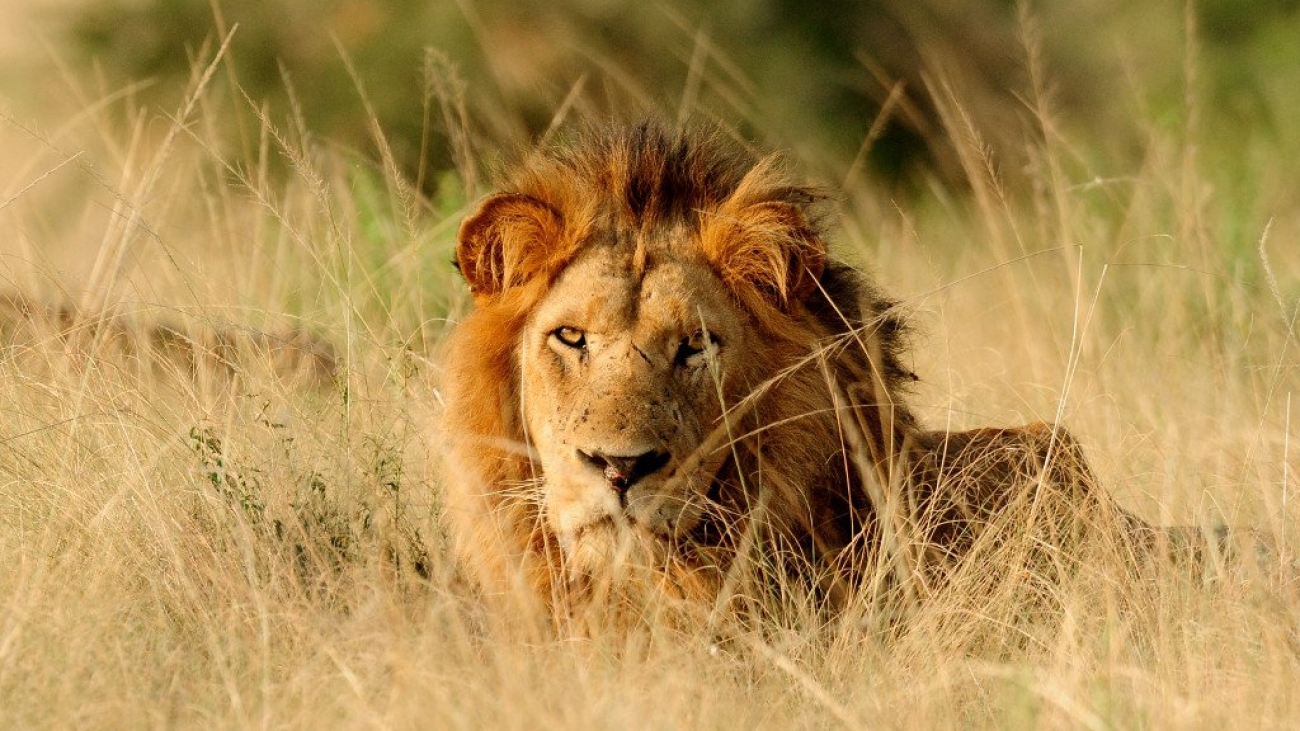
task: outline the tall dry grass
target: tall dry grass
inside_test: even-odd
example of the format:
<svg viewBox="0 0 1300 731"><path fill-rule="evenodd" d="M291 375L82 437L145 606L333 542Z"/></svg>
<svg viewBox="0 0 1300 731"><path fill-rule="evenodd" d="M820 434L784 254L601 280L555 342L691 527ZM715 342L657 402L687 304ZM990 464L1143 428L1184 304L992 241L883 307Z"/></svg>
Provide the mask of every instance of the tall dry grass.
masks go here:
<svg viewBox="0 0 1300 731"><path fill-rule="evenodd" d="M871 610L825 625L810 610L736 638L655 627L644 633L565 641L532 635L482 611L450 565L438 521L438 343L467 300L447 261L467 195L423 199L382 151L376 161L314 140L302 122L219 90L215 80L232 73L218 47L207 48L181 101L161 115L71 78L71 112L50 126L7 111L0 125L2 284L45 302L81 307L73 319L26 325L22 339L7 335L0 368L0 722L9 727L698 727L702 728L1293 727L1300 716L1299 598L1285 552L1296 521L1292 414L1297 362L1295 332L1300 206L1280 203L1243 255L1216 238L1217 199L1197 158L1196 132L1151 128L1143 162L1117 175L1101 175L1059 127L1044 89L1029 89L1025 175L1002 173L939 75L933 84L969 178L970 192L901 202L865 187L846 195L841 253L872 265L919 322L917 401L929 426L957 428L1045 419L1068 423L1119 500L1154 521L1252 524L1282 541L1277 561L1198 575L1168 567L1137 575L1106 550L1056 581L970 564L901 624L879 623ZM318 383L248 347L231 367L194 357L123 352L104 332L142 333L161 320L184 332L297 330L334 344L338 373Z"/></svg>

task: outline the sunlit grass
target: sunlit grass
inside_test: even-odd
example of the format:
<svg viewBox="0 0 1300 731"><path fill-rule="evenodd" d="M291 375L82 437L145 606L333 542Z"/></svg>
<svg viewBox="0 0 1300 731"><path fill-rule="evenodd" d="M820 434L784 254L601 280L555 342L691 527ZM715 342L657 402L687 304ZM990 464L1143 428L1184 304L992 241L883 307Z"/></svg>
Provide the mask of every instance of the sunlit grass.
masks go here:
<svg viewBox="0 0 1300 731"><path fill-rule="evenodd" d="M71 322L26 322L0 359L0 716L9 727L808 727L1290 727L1300 715L1295 586L1285 550L1295 524L1297 342L1300 204L1279 202L1265 212L1227 207L1192 148L1229 143L1150 132L1149 149L1134 168L1102 177L1054 127L1050 105L1028 93L1038 123L1023 186L1008 181L962 121L960 95L945 99L945 113L966 165L969 191L900 201L865 186L846 199L841 252L872 267L919 323L914 367L924 378L915 399L929 427L954 429L1048 419L1069 425L1118 499L1155 522L1252 524L1285 541L1277 563L1201 577L1170 568L1135 574L1105 550L1050 587L1028 577L971 564L902 621L864 612L823 626L814 610L736 635L657 629L636 635L560 641L488 614L455 573L439 523L439 343L468 300L449 259L455 230L473 196L448 178L430 202L385 159L330 149L298 126L209 86L226 68L212 47L178 105L161 115L122 98L85 92L78 116L36 124L9 112L0 124L0 269L3 285L49 304L81 307ZM137 335L161 320L191 332L299 330L333 346L337 372L311 380L253 348L227 366L120 351L91 324L104 318ZM1264 157L1258 176L1275 179Z"/></svg>

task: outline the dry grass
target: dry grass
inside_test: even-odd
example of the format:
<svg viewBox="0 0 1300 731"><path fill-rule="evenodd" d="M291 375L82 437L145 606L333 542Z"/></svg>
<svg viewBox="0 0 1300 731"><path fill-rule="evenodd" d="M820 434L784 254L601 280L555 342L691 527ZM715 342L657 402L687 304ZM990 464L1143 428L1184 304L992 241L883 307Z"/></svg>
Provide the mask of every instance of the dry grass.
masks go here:
<svg viewBox="0 0 1300 731"><path fill-rule="evenodd" d="M1203 578L1163 569L1138 577L1103 550L1076 573L1046 586L1033 575L969 565L903 624L883 632L871 613L825 627L800 616L740 638L662 631L556 642L494 620L479 609L448 563L438 523L438 342L466 299L448 259L462 204L424 202L385 160L373 166L314 144L294 122L258 117L242 101L211 92L220 62L198 68L186 100L164 117L88 92L50 129L8 114L0 122L0 268L5 288L111 315L129 333L162 319L185 331L300 329L335 345L338 377L316 384L251 347L233 365L122 352L88 314L71 341L54 322L4 344L0 365L0 713L7 727L696 727L700 728L1293 727L1300 718L1300 597L1287 560ZM956 97L943 104L971 180L971 196L896 204L865 190L848 198L842 252L871 262L922 324L916 367L926 380L917 397L928 425L956 428L1047 419L1069 424L1120 501L1158 522L1248 522L1286 540L1294 536L1297 284L1300 206L1278 204L1257 249L1231 255L1215 235L1216 202L1195 160L1196 142L1152 130L1146 160L1121 178L1097 180L1038 103L1028 193L1012 193L997 181Z"/></svg>

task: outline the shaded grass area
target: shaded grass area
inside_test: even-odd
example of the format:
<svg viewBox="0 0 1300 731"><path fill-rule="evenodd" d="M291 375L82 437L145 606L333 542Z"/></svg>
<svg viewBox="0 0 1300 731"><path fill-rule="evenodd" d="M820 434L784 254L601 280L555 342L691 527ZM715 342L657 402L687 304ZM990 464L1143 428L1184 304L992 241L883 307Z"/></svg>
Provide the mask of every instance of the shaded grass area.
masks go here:
<svg viewBox="0 0 1300 731"><path fill-rule="evenodd" d="M792 586L789 618L731 633L651 626L637 633L564 642L486 612L451 564L439 521L439 343L468 300L449 260L455 228L472 200L462 177L448 176L432 201L398 169L376 124L374 160L322 144L300 119L270 117L254 102L209 95L209 83L228 69L215 44L199 63L181 104L162 113L91 93L77 116L40 125L8 112L0 123L2 282L38 302L78 305L81 319L27 323L24 338L6 337L0 367L0 707L13 727L233 726L890 728L1051 727L1291 727L1298 715L1297 591L1286 548L1294 538L1296 345L1300 207L1282 198L1248 196L1208 167L1233 144L1137 119L1149 141L1138 165L1103 175L1057 126L1047 96L1027 92L1036 125L1026 189L1008 185L957 96L936 95L970 189L900 202L867 187L845 196L841 253L872 265L921 326L913 368L925 379L916 396L926 422L936 429L1060 419L1079 435L1107 487L1152 521L1255 524L1282 545L1275 563L1196 575L1167 566L1137 573L1103 549L1053 581L1028 570L1014 540L990 545L902 621L870 603L830 623ZM298 329L331 344L337 362L329 377L310 381L258 348L244 348L217 364L198 357L199 338L180 343L181 359L116 348L106 332L144 333L158 321L179 322L181 331ZM1291 158L1259 159L1256 180L1286 179L1272 169ZM251 134L237 145L227 133L236 116Z"/></svg>

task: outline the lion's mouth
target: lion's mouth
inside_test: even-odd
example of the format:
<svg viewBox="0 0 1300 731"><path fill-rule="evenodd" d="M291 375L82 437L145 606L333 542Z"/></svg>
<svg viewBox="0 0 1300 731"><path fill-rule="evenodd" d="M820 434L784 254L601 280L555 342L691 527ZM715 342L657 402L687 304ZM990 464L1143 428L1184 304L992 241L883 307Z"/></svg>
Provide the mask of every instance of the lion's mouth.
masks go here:
<svg viewBox="0 0 1300 731"><path fill-rule="evenodd" d="M616 514L600 515L557 537L571 575L594 574L617 568L649 568L661 565L691 551L690 547L700 538L711 538L711 531L700 532L699 528L712 522L709 518L709 510L681 511L669 520L655 508L645 510L650 519L640 518L630 508L638 501L634 500ZM641 500L660 503L664 500L647 497Z"/></svg>
<svg viewBox="0 0 1300 731"><path fill-rule="evenodd" d="M676 465L672 471L620 490L601 482L599 486L588 480L548 480L546 507L548 522L570 576L606 573L612 568L655 567L692 552L691 546L699 536L710 537L711 532L699 533L697 529L715 509L716 479L703 477L698 471L686 474Z"/></svg>
<svg viewBox="0 0 1300 731"><path fill-rule="evenodd" d="M618 516L606 515L595 519L578 527L565 536L560 536L560 544L562 549L569 551L577 544L591 536L612 535L618 537L635 535L643 539L666 543L670 542L671 536L663 530L656 530L640 522L633 516L624 513Z"/></svg>

